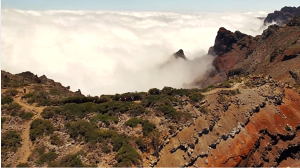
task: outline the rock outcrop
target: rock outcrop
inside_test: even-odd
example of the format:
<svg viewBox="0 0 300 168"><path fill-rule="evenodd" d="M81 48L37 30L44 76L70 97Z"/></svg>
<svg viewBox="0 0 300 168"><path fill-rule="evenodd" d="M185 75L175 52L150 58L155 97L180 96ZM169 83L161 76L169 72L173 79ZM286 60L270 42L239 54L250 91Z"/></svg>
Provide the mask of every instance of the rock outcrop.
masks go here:
<svg viewBox="0 0 300 168"><path fill-rule="evenodd" d="M195 79L194 84L198 86L205 87L218 82L224 81L235 75L242 76L252 74L258 76L273 76L274 78L283 82L288 82L293 85L296 82L289 72L291 70L299 70L300 68L299 62L300 48L300 17L293 17L285 26L271 25L262 34L255 37L250 36L237 31L234 33L222 27L219 30L217 34L214 46L209 49L208 54L215 56L213 63L215 70L208 72L206 78L196 81Z"/></svg>
<svg viewBox="0 0 300 168"><path fill-rule="evenodd" d="M283 7L280 11L276 11L273 13L268 14L264 21L264 25L266 25L275 22L279 25L282 25L286 23L294 17L296 16L300 16L300 6L298 7Z"/></svg>
<svg viewBox="0 0 300 168"><path fill-rule="evenodd" d="M173 54L173 55L176 59L181 58L185 60L187 59L185 55L184 56L184 52L181 48L180 50Z"/></svg>

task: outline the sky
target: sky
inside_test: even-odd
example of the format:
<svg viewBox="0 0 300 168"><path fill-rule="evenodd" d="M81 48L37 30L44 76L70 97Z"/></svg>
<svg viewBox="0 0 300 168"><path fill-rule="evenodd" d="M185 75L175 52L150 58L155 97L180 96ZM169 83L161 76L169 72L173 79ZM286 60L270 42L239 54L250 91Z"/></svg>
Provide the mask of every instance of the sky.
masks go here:
<svg viewBox="0 0 300 168"><path fill-rule="evenodd" d="M1 3L2 7L0 8L5 9L10 8L28 10L101 10L124 11L148 11L181 12L179 11L188 12L254 12L263 11L270 12L280 9L285 6L300 6L300 0L286 0L282 1L268 0L225 0L227 1L221 0L2 0Z"/></svg>

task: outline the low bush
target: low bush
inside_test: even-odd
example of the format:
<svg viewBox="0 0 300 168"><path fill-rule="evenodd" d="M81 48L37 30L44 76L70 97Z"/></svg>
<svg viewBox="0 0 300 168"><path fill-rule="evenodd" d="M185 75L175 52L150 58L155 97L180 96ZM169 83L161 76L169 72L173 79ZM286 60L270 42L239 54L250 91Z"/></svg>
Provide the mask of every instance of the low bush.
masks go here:
<svg viewBox="0 0 300 168"><path fill-rule="evenodd" d="M200 110L201 113L207 114L207 110L206 107L202 106Z"/></svg>
<svg viewBox="0 0 300 168"><path fill-rule="evenodd" d="M64 141L60 139L57 135L54 135L50 137L50 141L52 145L61 146L65 143L62 142Z"/></svg>
<svg viewBox="0 0 300 168"><path fill-rule="evenodd" d="M49 135L53 133L54 129L54 128L50 121L48 121L40 119L36 119L31 123L30 130L30 138L33 142L38 137L44 136L44 134L47 135Z"/></svg>
<svg viewBox="0 0 300 168"><path fill-rule="evenodd" d="M134 103L134 105L133 103L131 107L130 105L128 112L130 115L136 117L134 116L138 116L145 113L146 111L145 107L143 105Z"/></svg>
<svg viewBox="0 0 300 168"><path fill-rule="evenodd" d="M156 128L155 124L149 122L149 120L145 120L136 118L131 118L131 119L125 122L125 125L132 127L136 127L138 124L142 124L143 134L145 136L146 136Z"/></svg>
<svg viewBox="0 0 300 168"><path fill-rule="evenodd" d="M19 134L15 131L9 131L5 132L3 136L1 138L1 146L2 152L11 151L16 152L19 147L21 146L21 142L22 140Z"/></svg>
<svg viewBox="0 0 300 168"><path fill-rule="evenodd" d="M252 83L248 81L244 84L249 87L252 86Z"/></svg>
<svg viewBox="0 0 300 168"><path fill-rule="evenodd" d="M41 114L42 117L46 119L49 119L54 117L55 115L55 109L56 111L57 107L47 107L45 108L44 108Z"/></svg>
<svg viewBox="0 0 300 168"><path fill-rule="evenodd" d="M9 104L13 102L13 98L10 96L1 96L1 105L8 104Z"/></svg>
<svg viewBox="0 0 300 168"><path fill-rule="evenodd" d="M34 114L30 112L26 112L22 111L19 115L20 118L27 120L31 119L34 115Z"/></svg>
<svg viewBox="0 0 300 168"><path fill-rule="evenodd" d="M19 110L23 107L17 103L13 102L14 103L11 103L5 108L10 111L15 110Z"/></svg>
<svg viewBox="0 0 300 168"><path fill-rule="evenodd" d="M14 89L10 89L8 90L3 94L5 94L11 96L15 96L20 92Z"/></svg>
<svg viewBox="0 0 300 168"><path fill-rule="evenodd" d="M205 96L200 93L192 93L189 97L192 101L197 102L198 102L204 98Z"/></svg>
<svg viewBox="0 0 300 168"><path fill-rule="evenodd" d="M151 123L147 120L144 120L142 123L143 135L146 136L156 128L155 124Z"/></svg>
<svg viewBox="0 0 300 168"><path fill-rule="evenodd" d="M42 164L46 162L48 163L54 161L57 157L59 155L53 152L49 152L47 153L42 154L37 162L38 164Z"/></svg>
<svg viewBox="0 0 300 168"><path fill-rule="evenodd" d="M117 117L111 116L110 116L107 114L97 114L96 116L92 117L91 121L95 122L96 121L100 121L106 124L107 125L111 124L109 123L111 122L118 123L118 121L119 121Z"/></svg>
<svg viewBox="0 0 300 168"><path fill-rule="evenodd" d="M118 152L116 156L116 160L119 162L114 166L119 167L131 167L133 165L137 165L141 159L141 156L136 152L134 148L129 145L124 145Z"/></svg>
<svg viewBox="0 0 300 168"><path fill-rule="evenodd" d="M6 120L8 118L4 117L1 117L1 130L3 128L3 124Z"/></svg>
<svg viewBox="0 0 300 168"><path fill-rule="evenodd" d="M234 81L230 80L228 81L226 81L221 84L221 86L226 88L230 88L232 83L234 83Z"/></svg>
<svg viewBox="0 0 300 168"><path fill-rule="evenodd" d="M137 125L142 123L144 121L141 119L136 118L133 118L129 119L129 120L125 122L125 125L132 127L136 127Z"/></svg>
<svg viewBox="0 0 300 168"><path fill-rule="evenodd" d="M158 110L160 111L165 115L170 118L175 118L178 113L175 108L171 105L161 105L163 106L158 106L157 109Z"/></svg>
<svg viewBox="0 0 300 168"><path fill-rule="evenodd" d="M69 154L65 156L62 159L56 163L53 163L53 161L50 165L49 163L49 167L85 167L85 166L80 159L79 160L78 154Z"/></svg>

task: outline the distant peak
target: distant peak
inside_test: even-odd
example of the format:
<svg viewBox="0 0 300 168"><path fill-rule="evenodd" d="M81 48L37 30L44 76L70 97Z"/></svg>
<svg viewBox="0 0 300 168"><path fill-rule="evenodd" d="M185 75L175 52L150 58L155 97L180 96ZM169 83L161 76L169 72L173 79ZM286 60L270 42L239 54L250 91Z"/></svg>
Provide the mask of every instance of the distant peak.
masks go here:
<svg viewBox="0 0 300 168"><path fill-rule="evenodd" d="M177 60L177 58L184 58L182 59L186 60L186 55L185 57L184 52L181 48L180 50L173 54Z"/></svg>

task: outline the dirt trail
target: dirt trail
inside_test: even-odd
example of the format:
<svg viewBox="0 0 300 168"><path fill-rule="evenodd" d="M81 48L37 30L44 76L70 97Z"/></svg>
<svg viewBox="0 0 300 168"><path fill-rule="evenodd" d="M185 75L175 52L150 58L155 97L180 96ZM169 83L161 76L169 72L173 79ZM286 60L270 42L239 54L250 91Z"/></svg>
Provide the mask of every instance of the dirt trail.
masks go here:
<svg viewBox="0 0 300 168"><path fill-rule="evenodd" d="M26 163L28 158L33 150L34 148L34 147L30 139L29 133L30 131L30 126L33 120L38 119L36 118L41 118L41 113L45 107L46 106L37 107L33 104L34 105L29 105L21 100L21 97L25 95L26 94L22 93L15 97L14 98L14 102L18 103L19 104L24 108L34 113L34 116L28 121L24 124L25 129L23 130L21 135L22 141L22 145L20 149L19 149L17 153L20 153L17 155L21 156L21 157L18 162L19 163ZM30 93L30 88L26 87L27 94L28 93ZM15 90L17 90L21 92L23 91L23 88L19 88ZM2 93L9 89L2 89L1 92Z"/></svg>
<svg viewBox="0 0 300 168"><path fill-rule="evenodd" d="M203 93L201 94L206 95L213 94L219 91L224 90L234 90L238 89L238 87L242 84L244 83L242 82L243 83L238 83L234 84L234 86L230 88L217 88Z"/></svg>

